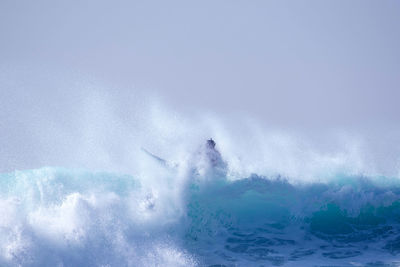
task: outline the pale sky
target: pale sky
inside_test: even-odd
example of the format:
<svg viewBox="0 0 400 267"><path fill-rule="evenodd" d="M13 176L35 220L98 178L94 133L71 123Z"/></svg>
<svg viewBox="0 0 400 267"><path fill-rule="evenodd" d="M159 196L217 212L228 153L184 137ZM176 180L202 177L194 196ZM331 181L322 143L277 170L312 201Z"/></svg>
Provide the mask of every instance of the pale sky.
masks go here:
<svg viewBox="0 0 400 267"><path fill-rule="evenodd" d="M82 86L100 87L121 107L130 105L129 99L146 95L158 97L179 112L209 111L222 116L233 114L245 114L267 124L284 126L325 127L383 127L398 129L400 109L400 1L339 0L331 1L153 1L31 1L1 0L0 5L0 135L2 169L36 166L40 164L26 164L44 151L30 132L32 128L49 128L48 119L63 120L66 128L81 114L73 107L82 104Z"/></svg>

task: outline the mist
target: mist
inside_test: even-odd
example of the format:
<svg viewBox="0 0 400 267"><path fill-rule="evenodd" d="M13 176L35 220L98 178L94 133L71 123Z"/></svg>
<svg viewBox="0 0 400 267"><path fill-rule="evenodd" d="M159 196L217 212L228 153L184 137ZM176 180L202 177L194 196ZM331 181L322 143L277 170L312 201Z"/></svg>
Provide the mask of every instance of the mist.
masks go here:
<svg viewBox="0 0 400 267"><path fill-rule="evenodd" d="M331 1L324 3L309 1L300 3L261 1L252 2L204 1L200 3L179 1L160 2L120 1L109 3L105 1L63 2L1 1L0 6L0 168L2 172L51 166L112 170L134 173L139 169L140 148L145 147L157 154L174 161L195 150L205 139L213 137L222 153L231 164L232 172L244 175L256 172L311 176L326 170L368 174L397 176L400 151L398 113L400 57L399 3L395 1L376 2L372 1Z"/></svg>

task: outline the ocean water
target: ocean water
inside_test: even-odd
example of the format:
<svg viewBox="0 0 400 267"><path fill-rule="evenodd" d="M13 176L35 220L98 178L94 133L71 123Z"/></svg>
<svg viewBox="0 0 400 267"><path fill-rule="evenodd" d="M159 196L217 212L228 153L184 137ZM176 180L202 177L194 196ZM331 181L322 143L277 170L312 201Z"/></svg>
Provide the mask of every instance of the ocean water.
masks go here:
<svg viewBox="0 0 400 267"><path fill-rule="evenodd" d="M245 176L231 174L228 163L207 160L211 157L204 152L202 158L194 164L177 165L155 158L149 166L149 173L134 175L89 170L48 167L31 170L16 171L0 175L0 266L400 266L400 180L395 177L330 174L329 179L297 180L293 177L253 174ZM152 158L149 154L143 153L143 158Z"/></svg>

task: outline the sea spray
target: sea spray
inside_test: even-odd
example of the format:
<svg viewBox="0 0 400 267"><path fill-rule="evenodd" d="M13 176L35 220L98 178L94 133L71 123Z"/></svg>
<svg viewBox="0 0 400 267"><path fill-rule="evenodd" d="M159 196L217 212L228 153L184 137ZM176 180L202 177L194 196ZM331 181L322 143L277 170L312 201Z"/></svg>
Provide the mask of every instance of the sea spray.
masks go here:
<svg viewBox="0 0 400 267"><path fill-rule="evenodd" d="M195 172L188 171L179 177L179 169L165 169L164 182L152 183L142 177L110 173L49 167L35 170L17 171L1 175L0 207L2 212L0 223L0 250L1 264L9 266L172 266L204 266L217 264L232 266L282 265L286 266L334 264L343 266L358 265L394 264L400 251L400 183L397 178L349 176L339 175L325 182L293 183L281 176L270 177L255 175L232 180L218 172L209 174L207 179Z"/></svg>

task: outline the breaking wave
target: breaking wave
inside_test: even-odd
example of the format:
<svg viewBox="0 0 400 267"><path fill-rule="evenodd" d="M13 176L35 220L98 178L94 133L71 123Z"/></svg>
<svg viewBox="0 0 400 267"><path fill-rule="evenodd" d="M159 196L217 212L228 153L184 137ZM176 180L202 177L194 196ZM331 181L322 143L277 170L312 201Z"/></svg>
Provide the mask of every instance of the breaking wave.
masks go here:
<svg viewBox="0 0 400 267"><path fill-rule="evenodd" d="M256 266L264 265L303 266L339 265L344 266L395 266L400 250L400 181L396 178L336 175L324 181L297 182L280 176L266 176L254 174L233 179L228 172L211 170L200 172L189 168L164 166L154 161L154 168L160 168L152 179L147 175L137 176L112 173L49 167L33 170L11 172L0 175L0 265L13 266Z"/></svg>

